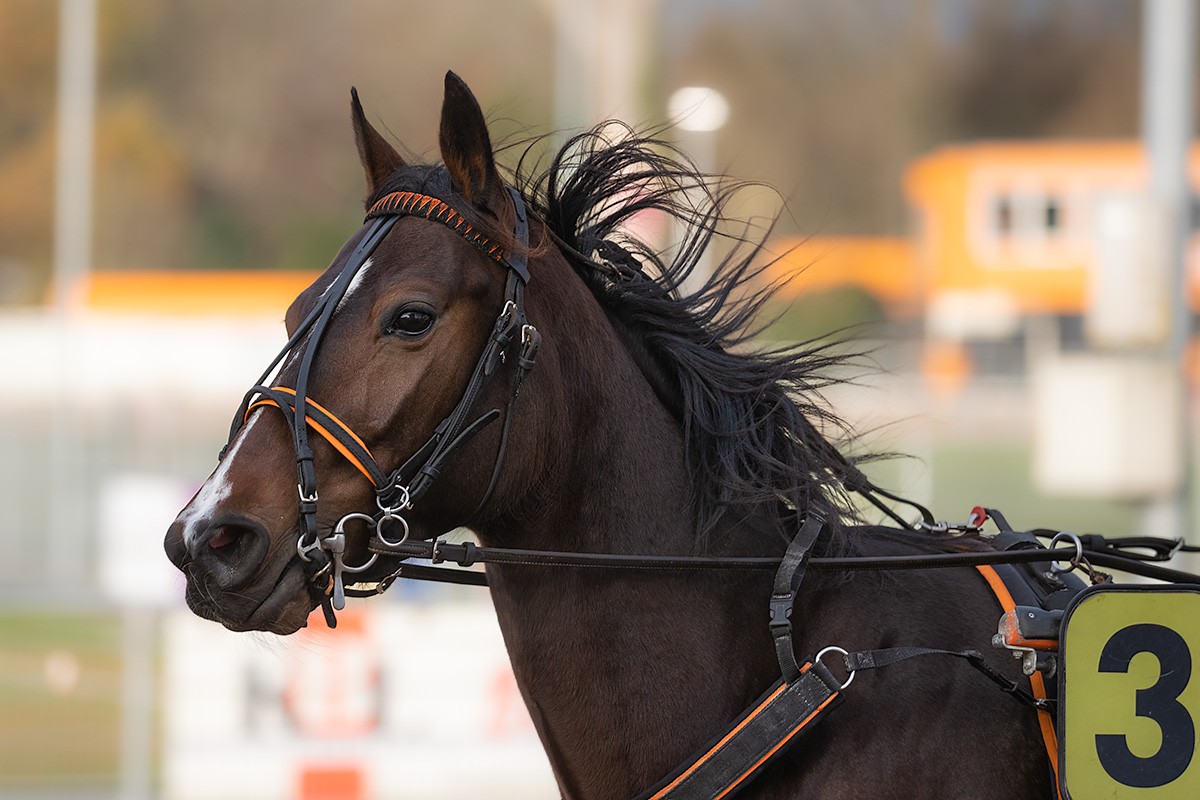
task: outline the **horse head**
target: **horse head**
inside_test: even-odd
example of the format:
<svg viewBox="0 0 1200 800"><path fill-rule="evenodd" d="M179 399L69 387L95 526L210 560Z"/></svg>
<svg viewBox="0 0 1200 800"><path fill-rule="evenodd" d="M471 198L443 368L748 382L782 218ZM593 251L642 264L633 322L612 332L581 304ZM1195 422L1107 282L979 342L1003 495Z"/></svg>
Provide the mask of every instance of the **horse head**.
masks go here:
<svg viewBox="0 0 1200 800"><path fill-rule="evenodd" d="M443 166L409 165L368 122L355 92L352 99L352 121L367 185L367 220L318 279L287 310L288 345L243 403L218 466L170 527L164 544L171 560L187 576L187 600L193 611L236 630L261 629L287 634L304 625L312 609L328 600L335 571L361 568L360 578L380 577L389 561L367 551L368 532L377 526L381 542L428 538L469 521L496 488L516 382L532 364L539 337L524 313L528 229L523 203L498 175L483 113L467 86L451 72L447 76L439 137ZM503 489L521 476L510 453Z"/></svg>

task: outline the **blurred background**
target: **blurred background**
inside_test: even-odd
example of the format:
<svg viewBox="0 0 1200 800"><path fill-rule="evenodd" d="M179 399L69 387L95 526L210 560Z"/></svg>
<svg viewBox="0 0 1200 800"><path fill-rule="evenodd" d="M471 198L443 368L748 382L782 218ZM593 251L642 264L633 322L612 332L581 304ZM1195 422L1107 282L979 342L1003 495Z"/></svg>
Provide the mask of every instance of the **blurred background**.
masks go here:
<svg viewBox="0 0 1200 800"><path fill-rule="evenodd" d="M434 158L443 73L452 68L470 84L492 122L494 140L583 128L611 116L643 126L678 120L672 136L703 167L776 187L745 199L748 216L781 215L768 243L772 277L794 274L763 341L792 342L840 331L871 350L879 368L827 398L864 435L860 447L908 455L874 467L876 480L960 521L976 503L1001 508L1016 526L1195 537L1192 483L1195 279L1200 152L1193 151L1196 13L1188 0L877 0L522 0L441 4L300 0L3 0L0 6L0 521L0 796L62 798L413 798L557 796L513 683L484 594L399 586L384 599L359 603L334 635L316 626L290 639L232 634L189 616L160 544L168 523L211 470L240 395L283 342L282 311L359 225L363 187L349 122L349 88L356 85L372 122L413 157ZM410 688L439 682L462 686L463 702L451 706Z"/></svg>

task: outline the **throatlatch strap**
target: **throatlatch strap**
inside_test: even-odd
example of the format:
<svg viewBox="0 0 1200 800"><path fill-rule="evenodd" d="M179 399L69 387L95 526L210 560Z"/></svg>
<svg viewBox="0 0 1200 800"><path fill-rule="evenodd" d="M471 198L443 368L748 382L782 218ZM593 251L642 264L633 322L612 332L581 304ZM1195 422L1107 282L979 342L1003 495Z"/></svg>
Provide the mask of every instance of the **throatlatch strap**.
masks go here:
<svg viewBox="0 0 1200 800"><path fill-rule="evenodd" d="M658 785L638 796L637 800L720 800L731 796L746 785L773 759L842 700L838 681L820 664L806 663L795 680L788 682L780 680L722 733Z"/></svg>

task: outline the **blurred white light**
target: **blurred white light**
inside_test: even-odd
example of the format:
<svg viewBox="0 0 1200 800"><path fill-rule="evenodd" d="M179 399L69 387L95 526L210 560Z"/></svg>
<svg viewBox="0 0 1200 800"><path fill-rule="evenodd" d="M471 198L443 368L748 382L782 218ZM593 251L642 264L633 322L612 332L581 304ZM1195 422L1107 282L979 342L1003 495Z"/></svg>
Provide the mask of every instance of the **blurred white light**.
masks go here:
<svg viewBox="0 0 1200 800"><path fill-rule="evenodd" d="M47 686L55 695L70 695L77 688L82 672L82 668L78 658L73 652L61 649L50 652L46 657L43 667L44 678Z"/></svg>
<svg viewBox="0 0 1200 800"><path fill-rule="evenodd" d="M668 114L671 122L684 130L706 132L716 131L722 127L728 119L729 111L728 101L716 90L708 87L683 87L674 92L668 100Z"/></svg>

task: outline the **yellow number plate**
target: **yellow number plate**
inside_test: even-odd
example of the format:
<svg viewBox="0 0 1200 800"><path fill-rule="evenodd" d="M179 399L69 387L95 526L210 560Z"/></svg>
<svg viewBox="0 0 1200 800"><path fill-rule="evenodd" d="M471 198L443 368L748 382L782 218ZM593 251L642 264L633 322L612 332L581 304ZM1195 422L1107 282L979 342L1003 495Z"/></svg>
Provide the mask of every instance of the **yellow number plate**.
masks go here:
<svg viewBox="0 0 1200 800"><path fill-rule="evenodd" d="M1163 800L1200 798L1200 746L1196 737L1200 724L1200 587L1137 586L1097 587L1079 595L1063 620L1060 729L1060 774L1065 794L1074 800Z"/></svg>

